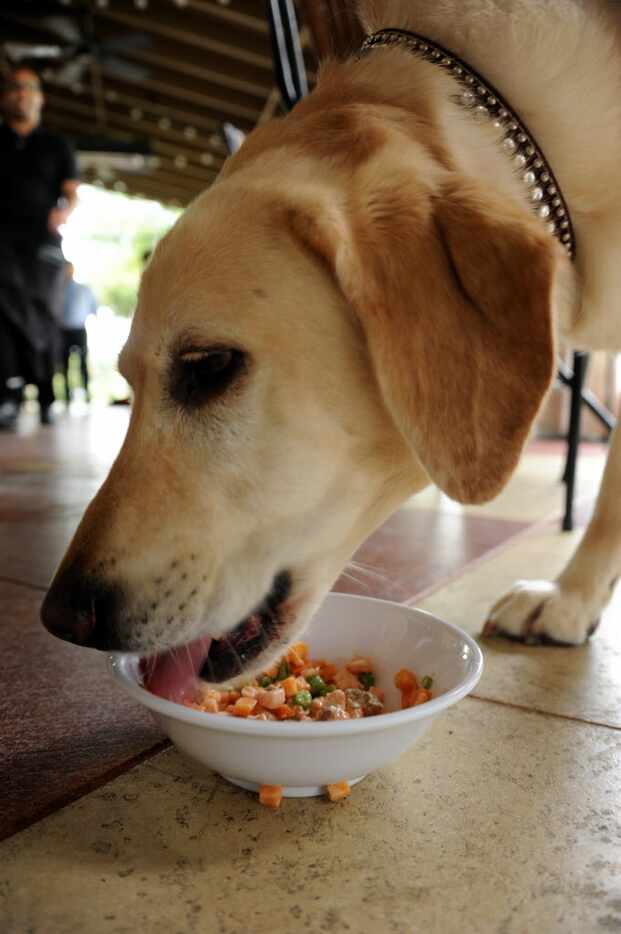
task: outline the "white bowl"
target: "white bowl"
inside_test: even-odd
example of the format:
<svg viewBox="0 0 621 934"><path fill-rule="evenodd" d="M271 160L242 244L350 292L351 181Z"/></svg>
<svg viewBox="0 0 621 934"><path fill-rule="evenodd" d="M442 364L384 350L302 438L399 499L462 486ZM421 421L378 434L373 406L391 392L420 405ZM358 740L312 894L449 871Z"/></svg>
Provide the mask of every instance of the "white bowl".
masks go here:
<svg viewBox="0 0 621 934"><path fill-rule="evenodd" d="M285 796L310 796L324 793L325 785L345 780L352 784L371 772L395 760L423 734L435 717L472 691L482 675L483 656L476 642L461 630L425 612L390 602L352 595L330 593L303 634L313 656L335 661L347 661L356 655L374 659L378 686L384 688L387 708L396 712L349 721L297 722L258 721L201 712L153 695L142 687L137 656L111 655L109 662L113 676L129 694L152 711L153 717L179 750L194 761L217 772L230 781L249 790L257 790L262 784L281 785ZM393 684L394 675L402 667L413 669L419 677L430 675L433 679L433 700L409 709L399 710L400 694Z"/></svg>

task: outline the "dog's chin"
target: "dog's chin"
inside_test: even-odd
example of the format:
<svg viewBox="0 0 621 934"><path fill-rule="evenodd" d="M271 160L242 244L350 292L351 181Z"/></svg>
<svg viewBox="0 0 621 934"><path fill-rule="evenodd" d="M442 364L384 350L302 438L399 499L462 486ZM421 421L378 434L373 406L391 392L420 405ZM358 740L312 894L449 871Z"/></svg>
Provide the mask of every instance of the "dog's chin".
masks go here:
<svg viewBox="0 0 621 934"><path fill-rule="evenodd" d="M163 652L141 659L144 686L154 693L171 700L182 701L192 695L199 679L214 684L234 682L259 670L262 665L267 665L291 641L297 627L291 594L291 573L283 571L275 576L270 591L248 616L238 623L226 636L216 639L207 636L201 637L185 645L173 647Z"/></svg>

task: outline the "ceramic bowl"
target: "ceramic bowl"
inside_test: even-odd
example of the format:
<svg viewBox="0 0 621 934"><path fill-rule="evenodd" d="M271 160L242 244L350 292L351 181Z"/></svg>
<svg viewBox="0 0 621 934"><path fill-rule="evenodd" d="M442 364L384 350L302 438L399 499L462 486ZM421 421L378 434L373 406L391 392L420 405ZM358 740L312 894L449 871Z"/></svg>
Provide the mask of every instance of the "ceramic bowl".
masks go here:
<svg viewBox="0 0 621 934"><path fill-rule="evenodd" d="M310 656L342 663L358 655L374 660L377 682L385 691L388 713L356 720L311 722L258 721L201 712L159 697L142 688L139 658L131 655L112 655L108 661L114 678L129 694L148 709L176 747L193 761L217 772L232 783L254 791L264 784L281 785L285 796L307 796L325 793L325 786L345 779L351 786L371 772L392 762L419 740L434 719L473 690L482 675L483 656L476 642L460 629L421 610L386 601L358 596L330 593L317 612L302 638L310 646ZM402 667L433 678L432 700L407 710L399 710L400 694L393 684L394 674Z"/></svg>

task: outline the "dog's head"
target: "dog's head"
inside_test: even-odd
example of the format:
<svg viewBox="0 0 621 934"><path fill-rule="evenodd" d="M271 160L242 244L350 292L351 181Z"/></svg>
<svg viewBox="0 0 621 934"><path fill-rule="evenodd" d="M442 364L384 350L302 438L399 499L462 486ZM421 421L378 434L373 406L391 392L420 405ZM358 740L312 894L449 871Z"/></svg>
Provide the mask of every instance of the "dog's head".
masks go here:
<svg viewBox="0 0 621 934"><path fill-rule="evenodd" d="M432 479L451 496L467 503L487 500L500 489L512 471L553 371L552 293L559 253L538 224L436 165L427 150L410 144L407 162L387 143L350 164L289 148L276 129L274 146L266 148L265 133L245 144L217 184L195 202L157 248L142 281L139 303L119 367L133 387L134 400L128 434L111 472L83 518L43 605L43 620L50 630L87 646L151 654L186 645L188 664L214 682L259 669L296 637L359 543L407 497Z"/></svg>

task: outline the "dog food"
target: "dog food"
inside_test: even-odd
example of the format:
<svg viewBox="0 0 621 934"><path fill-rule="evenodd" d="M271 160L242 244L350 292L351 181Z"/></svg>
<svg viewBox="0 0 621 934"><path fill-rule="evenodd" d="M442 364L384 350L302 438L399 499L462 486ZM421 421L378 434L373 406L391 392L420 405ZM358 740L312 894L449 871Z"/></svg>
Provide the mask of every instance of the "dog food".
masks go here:
<svg viewBox="0 0 621 934"><path fill-rule="evenodd" d="M331 721L357 719L385 713L384 692L376 683L373 660L357 656L341 667L324 659L310 660L308 646L304 643L297 643L289 649L285 656L260 675L239 689L217 688L207 684L200 686L192 697L183 701L186 705L212 714L227 715L257 720ZM431 678L425 677L419 682L414 672L402 668L395 676L394 682L401 694L401 710L431 700Z"/></svg>
<svg viewBox="0 0 621 934"><path fill-rule="evenodd" d="M289 649L286 655L256 678L239 689L217 688L206 684L200 687L192 698L184 700L185 705L209 713L258 720L334 721L355 719L382 714L385 710L383 690L377 685L373 661L357 655L341 667L324 659L310 660L308 646L304 643L297 643ZM419 681L415 673L403 667L394 677L394 683L401 695L401 709L419 705L431 699L432 678L425 676ZM283 795L282 785L262 785L259 791L259 802L274 811L280 807ZM351 790L346 780L325 786L327 797L333 803L350 796Z"/></svg>

